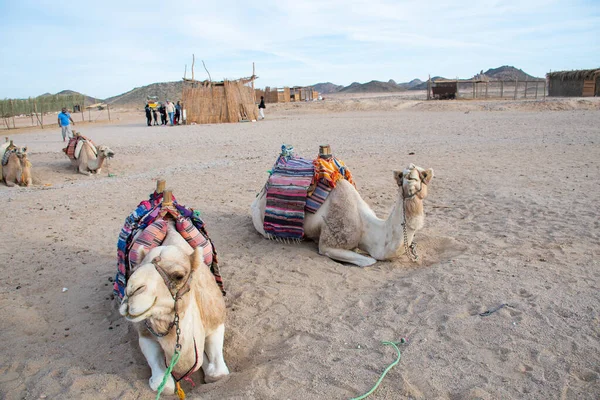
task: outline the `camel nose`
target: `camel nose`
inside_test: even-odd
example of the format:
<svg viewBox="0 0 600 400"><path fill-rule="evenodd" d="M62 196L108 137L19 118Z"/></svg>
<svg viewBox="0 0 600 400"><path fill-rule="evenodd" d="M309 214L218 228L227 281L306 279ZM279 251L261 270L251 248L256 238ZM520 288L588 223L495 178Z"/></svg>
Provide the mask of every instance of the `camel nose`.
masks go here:
<svg viewBox="0 0 600 400"><path fill-rule="evenodd" d="M128 298L126 295L123 299L121 304L119 308L119 313L123 316L129 315L128 314Z"/></svg>

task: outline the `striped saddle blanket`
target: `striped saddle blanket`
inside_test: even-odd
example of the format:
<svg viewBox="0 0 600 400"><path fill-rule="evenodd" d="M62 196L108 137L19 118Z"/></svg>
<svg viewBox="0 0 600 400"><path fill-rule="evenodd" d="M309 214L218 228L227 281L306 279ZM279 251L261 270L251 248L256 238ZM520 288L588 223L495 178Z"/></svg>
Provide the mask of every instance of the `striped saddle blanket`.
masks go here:
<svg viewBox="0 0 600 400"><path fill-rule="evenodd" d="M69 158L74 160L79 158L80 153L83 146L84 142L88 142L91 146L94 153L97 155L97 150L96 146L90 139L86 137L81 135L77 135L69 139L69 143L63 150Z"/></svg>
<svg viewBox="0 0 600 400"><path fill-rule="evenodd" d="M273 168L265 187L267 200L263 226L267 234L274 237L299 240L303 238L304 234L303 228L305 212L316 213L340 179L346 179L354 185L352 175L343 162L332 157L327 159L319 157L312 161L298 157L292 154L293 148L283 146L282 151Z"/></svg>
<svg viewBox="0 0 600 400"><path fill-rule="evenodd" d="M203 250L204 262L210 269L223 295L226 294L219 268L216 249L205 228L204 222L200 219L199 212L181 205L173 197L173 207L162 208L162 195L155 192L146 200L141 202L138 206L127 218L119 236L117 247L117 272L113 287L114 294L121 299L124 297L127 281L141 261L142 252L147 252L153 248L161 245L167 234L168 223L166 219L168 215L174 219L176 229L194 250L200 246Z"/></svg>

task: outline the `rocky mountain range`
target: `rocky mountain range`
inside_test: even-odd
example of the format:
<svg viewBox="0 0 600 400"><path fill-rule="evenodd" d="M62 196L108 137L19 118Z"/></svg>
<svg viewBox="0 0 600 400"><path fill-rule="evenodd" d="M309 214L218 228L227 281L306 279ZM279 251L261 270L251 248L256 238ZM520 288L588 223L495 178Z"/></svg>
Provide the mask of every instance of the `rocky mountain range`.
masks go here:
<svg viewBox="0 0 600 400"><path fill-rule="evenodd" d="M377 81L371 81L363 84L355 82L345 87L340 85L336 85L329 82L325 84L320 83L312 86L321 93L363 93L386 92L394 92L406 90L425 90L427 87L427 82L419 79L414 79L409 82L397 83L391 79L387 82ZM519 81L530 80L542 80L545 78L537 78L526 73L522 70L511 66L501 66L501 67L489 69L485 72L481 72L466 79L481 79L483 74L488 80L513 80L518 79ZM445 79L444 77L436 76L431 80ZM327 92L316 89L324 86Z"/></svg>
<svg viewBox="0 0 600 400"><path fill-rule="evenodd" d="M135 88L127 92L101 100L85 95L85 101L86 105L103 101L111 105L122 106L133 105L138 106L145 103L148 96L157 96L160 102L167 99L175 101L180 98L182 91L182 80L173 82L161 82ZM329 82L319 83L312 85L315 90L322 94L341 93L373 93L398 92L408 90L425 90L428 82L418 79L414 79L408 82L397 83L392 79L386 82L374 80L366 83L354 82L347 86L339 85ZM481 79L483 74L489 80L541 80L545 78L538 78L530 75L512 66L502 66L497 68L492 68L482 73L476 74L466 79ZM80 93L70 90L64 90L56 94L78 94ZM434 76L431 80L445 79L440 76ZM51 95L47 93L41 96Z"/></svg>

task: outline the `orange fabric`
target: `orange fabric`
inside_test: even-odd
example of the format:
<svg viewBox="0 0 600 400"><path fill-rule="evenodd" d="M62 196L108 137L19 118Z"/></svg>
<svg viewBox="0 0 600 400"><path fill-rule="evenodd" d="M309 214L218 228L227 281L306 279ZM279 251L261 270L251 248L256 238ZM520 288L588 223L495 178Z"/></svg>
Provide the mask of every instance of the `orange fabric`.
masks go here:
<svg viewBox="0 0 600 400"><path fill-rule="evenodd" d="M319 157L313 161L314 169L314 174L313 181L308 193L309 197L314 191L318 182L322 180L331 188L335 188L337 182L341 179L345 179L350 183L355 186L355 182L349 169L345 166L344 162L333 157L327 159Z"/></svg>

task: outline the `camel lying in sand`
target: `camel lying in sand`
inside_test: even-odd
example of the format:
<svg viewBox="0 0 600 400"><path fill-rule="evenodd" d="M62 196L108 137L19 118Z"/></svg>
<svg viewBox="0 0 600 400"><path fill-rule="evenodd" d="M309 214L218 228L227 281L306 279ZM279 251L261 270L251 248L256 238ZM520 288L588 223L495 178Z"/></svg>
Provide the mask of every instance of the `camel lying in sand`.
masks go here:
<svg viewBox="0 0 600 400"><path fill-rule="evenodd" d="M153 248L146 254L142 254L142 262L128 279L125 295L119 310L121 315L137 325L139 336L139 345L152 371L149 383L153 391L157 390L163 378L166 368L165 363L169 363L174 355L177 342L177 330L180 329L181 356L165 386L165 393L173 393L175 388L175 376L178 381L202 367L206 382L214 382L229 374L223 355L225 308L224 298L209 268L203 262L202 247L194 251L176 230L171 220L167 235L161 246Z"/></svg>
<svg viewBox="0 0 600 400"><path fill-rule="evenodd" d="M32 165L27 156L27 147L19 148L13 146L3 145L1 151L0 160L4 157L5 153L9 151L8 158L6 165L3 165L1 169L2 173L2 178L8 187L12 187L16 184L23 186L30 186L32 183L32 178L31 171Z"/></svg>
<svg viewBox="0 0 600 400"><path fill-rule="evenodd" d="M304 221L304 235L318 243L319 253L338 261L351 263L363 267L374 264L378 260L392 259L396 255L399 248L411 258L415 258L412 245L415 232L423 228L424 222L423 200L428 196L428 187L433 177L433 170L420 168L411 163L405 171L394 171L394 179L398 187L398 198L387 220L383 220L377 217L352 184L345 180L340 180L316 213L306 213ZM255 229L264 236L268 237L263 227L266 202L266 191L264 187L251 206L252 218ZM367 252L370 256L362 255L352 250L357 248Z"/></svg>
<svg viewBox="0 0 600 400"><path fill-rule="evenodd" d="M90 143L86 141L84 141L79 157L75 159L71 159L72 164L79 173L86 175L96 174L100 172L106 159L113 157L115 153L108 147L104 145L97 146L97 155L94 151L94 149Z"/></svg>

